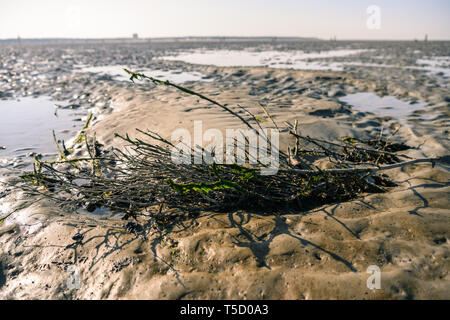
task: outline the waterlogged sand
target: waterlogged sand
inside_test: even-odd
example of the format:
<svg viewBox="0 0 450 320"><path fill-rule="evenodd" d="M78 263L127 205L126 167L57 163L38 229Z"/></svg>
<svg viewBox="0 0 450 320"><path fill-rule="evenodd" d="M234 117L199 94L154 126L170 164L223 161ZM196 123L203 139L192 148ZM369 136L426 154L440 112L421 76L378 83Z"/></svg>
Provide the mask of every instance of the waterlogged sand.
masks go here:
<svg viewBox="0 0 450 320"><path fill-rule="evenodd" d="M131 233L123 229L125 222L118 217L109 218L85 213L74 214L60 211L48 202L37 202L22 195L4 190L0 192L0 213L16 211L8 217L0 228L0 299L318 299L450 299L449 256L450 207L449 202L449 168L441 165L418 164L385 172L398 186L383 194L364 195L352 201L324 206L307 212L287 212L283 215L259 214L242 211L223 213L205 212L194 220L175 225L163 233L146 229ZM448 155L449 106L443 88L410 90L400 83L383 89L377 82L350 73L269 69L256 67L228 67L196 66L195 70L217 79L211 82L190 82L185 85L217 100L234 106L238 103L263 116L257 104L263 102L277 123L299 121L301 133L332 140L346 135L361 138L376 137L382 127L384 133L392 133L400 123L394 118L356 111L337 99L343 95L359 92L386 92L399 97L420 98L425 107L402 119L402 127L392 141L403 141L414 148L404 152L413 157L436 157ZM107 108L99 108L91 131L106 148L125 146L113 133L136 135L135 128L150 129L168 138L176 127L191 130L195 120L203 120L203 129L243 128L236 119L216 107L170 88L129 84L101 80L89 86L91 97L108 96ZM377 265L381 271L381 289L369 290L366 284L368 276L367 267ZM73 264L80 270L80 289L67 288L68 269ZM282 133L280 142L283 150L290 141Z"/></svg>

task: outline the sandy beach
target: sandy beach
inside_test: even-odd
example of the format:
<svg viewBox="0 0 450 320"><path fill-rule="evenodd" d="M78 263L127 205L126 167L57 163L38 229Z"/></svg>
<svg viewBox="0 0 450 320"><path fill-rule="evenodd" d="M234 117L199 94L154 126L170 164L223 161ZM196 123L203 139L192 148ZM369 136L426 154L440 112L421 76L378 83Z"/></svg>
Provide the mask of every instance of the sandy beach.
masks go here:
<svg viewBox="0 0 450 320"><path fill-rule="evenodd" d="M278 214L240 210L225 212L201 212L198 216L160 230L154 228L131 230L119 216L64 211L48 200L38 201L6 184L31 164L32 158L13 151L6 141L0 141L8 153L0 167L0 205L0 299L450 299L450 239L449 165L444 163L413 164L383 172L397 185L385 193L363 194L350 201L319 206L311 210ZM265 116L258 104L263 103L278 125L298 121L301 132L315 138L338 142L343 137L372 140L381 134L392 137L392 141L407 144L411 149L398 152L413 158L437 158L449 155L449 79L441 69L449 70L450 42L417 43L413 42L280 42L275 47L270 43L224 42L56 44L0 44L0 103L32 96L47 96L60 105L60 110L70 110L75 124L67 134L66 142L69 146L90 112L95 116L87 132L107 149L124 148L126 144L114 134L143 138L136 129L149 129L168 139L176 128L184 128L192 132L194 121L202 120L204 129L214 128L221 130L242 128L242 122L214 105L169 87L139 82L135 84L115 75L122 66L157 77L161 76L238 110L240 104L261 118ZM232 50L252 52L254 58L268 46L282 55L277 61L273 54L257 65L245 66L221 66L181 61L187 52L200 54L202 50ZM388 105L378 112L362 109L370 100L376 110L377 98L390 97L415 111L407 112ZM374 265L381 270L381 289L372 290L367 287L368 267ZM70 266L76 266L80 276L80 289L67 286ZM301 49L310 55L296 57L297 61L280 68L284 55ZM286 133L280 133L280 151L295 143L294 139ZM435 57L447 57L440 69L430 69L425 59L436 61ZM353 94L363 94L360 107L350 104ZM74 147L73 157L85 156L86 150L80 145ZM356 50L350 54L339 53L332 55L333 50ZM139 217L135 223L145 225L145 217ZM114 65L116 69L89 69ZM327 170L329 163L317 164Z"/></svg>

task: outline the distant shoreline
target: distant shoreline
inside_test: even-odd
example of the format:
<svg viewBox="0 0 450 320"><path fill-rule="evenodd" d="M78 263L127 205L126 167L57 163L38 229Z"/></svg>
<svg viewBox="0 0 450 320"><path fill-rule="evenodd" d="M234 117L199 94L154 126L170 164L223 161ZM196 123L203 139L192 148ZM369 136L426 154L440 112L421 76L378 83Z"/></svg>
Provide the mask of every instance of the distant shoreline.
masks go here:
<svg viewBox="0 0 450 320"><path fill-rule="evenodd" d="M160 37L140 38L134 39L130 37L128 38L57 38L20 38L0 39L0 42L49 42L53 43L66 42L115 42L119 41L142 42L146 42L151 41L155 42L178 41L275 41L279 40L284 41L323 41L322 39L310 37L271 37L267 36L255 37L227 37L219 36L205 37L188 36L184 37Z"/></svg>
<svg viewBox="0 0 450 320"><path fill-rule="evenodd" d="M389 39L323 39L311 37L276 37L268 36L252 37L238 36L234 37L222 36L213 36L209 37L197 36L188 36L184 37L159 37L137 38L127 37L129 38L18 38L0 39L0 44L5 43L99 43L115 43L120 42L141 43L156 42L154 43L169 42L223 42L254 41L270 41L274 42L279 41L316 41L325 42L329 41L340 42L424 42L423 40L415 39L399 39L395 40ZM426 42L448 42L449 40L437 39L435 40L429 40Z"/></svg>

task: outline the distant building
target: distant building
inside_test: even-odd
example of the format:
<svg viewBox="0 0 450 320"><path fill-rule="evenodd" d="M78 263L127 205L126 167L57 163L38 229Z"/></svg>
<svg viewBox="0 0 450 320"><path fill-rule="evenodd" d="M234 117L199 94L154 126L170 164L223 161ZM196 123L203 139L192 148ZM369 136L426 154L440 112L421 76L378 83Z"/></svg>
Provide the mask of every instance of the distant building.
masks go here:
<svg viewBox="0 0 450 320"><path fill-rule="evenodd" d="M135 32L132 36L133 39L136 40L138 39L138 34L136 33Z"/></svg>

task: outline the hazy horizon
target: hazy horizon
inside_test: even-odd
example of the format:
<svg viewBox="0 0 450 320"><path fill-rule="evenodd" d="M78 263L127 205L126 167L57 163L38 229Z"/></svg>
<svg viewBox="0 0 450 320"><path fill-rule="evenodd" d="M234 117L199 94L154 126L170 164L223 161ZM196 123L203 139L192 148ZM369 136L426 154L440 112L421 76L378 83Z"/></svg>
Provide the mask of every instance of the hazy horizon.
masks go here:
<svg viewBox="0 0 450 320"><path fill-rule="evenodd" d="M300 41L304 39L304 41L328 41L331 39L326 39L310 37L300 37L302 36L295 37L273 36L204 36L189 36L159 37L139 37L138 40L164 40L192 38L194 39L221 38L229 39L240 38L256 39L263 38L277 38L278 40L291 39L295 41L297 37ZM49 40L62 41L66 40L69 41L73 40L74 41L78 40L82 41L87 40L91 41L102 40L100 41L107 40L105 41L121 40L125 41L134 39L130 36L128 37L124 36L124 37L91 38L67 38L63 37L27 38L18 37L14 38L0 38L0 41L28 41L26 40L35 41L44 41ZM422 41L424 40L422 38L400 39L365 39L356 38L352 39L336 39L337 42L354 41L362 41L375 42L384 41L388 42L417 41L415 40ZM442 42L450 41L450 39L428 39L428 41Z"/></svg>
<svg viewBox="0 0 450 320"><path fill-rule="evenodd" d="M46 0L37 1L25 0L0 0L0 39L15 39L19 37L25 39L101 39L130 38L134 32L141 38L208 37L289 37L314 38L325 40L335 37L339 40L404 40L423 39L427 34L429 40L450 40L450 1L440 0L422 1L418 0L408 1L354 1L346 0L340 1L320 0L314 1L274 0L199 0L194 3L183 0L151 1L132 0L128 1ZM379 27L369 28L367 22L375 12L368 10L372 5L379 9Z"/></svg>

